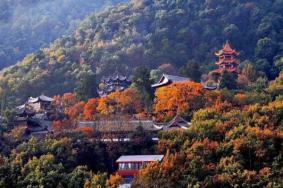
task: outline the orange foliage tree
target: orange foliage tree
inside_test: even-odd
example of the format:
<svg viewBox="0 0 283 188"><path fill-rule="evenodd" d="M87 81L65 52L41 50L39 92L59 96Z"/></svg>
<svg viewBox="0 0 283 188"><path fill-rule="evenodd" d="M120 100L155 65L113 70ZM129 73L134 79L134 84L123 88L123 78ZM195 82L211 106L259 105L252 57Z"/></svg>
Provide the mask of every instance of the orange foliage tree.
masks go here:
<svg viewBox="0 0 283 188"><path fill-rule="evenodd" d="M60 106L63 108L69 107L75 105L77 102L75 95L72 93L66 93L62 96L55 96L53 99L55 100L51 103L53 103L53 105Z"/></svg>
<svg viewBox="0 0 283 188"><path fill-rule="evenodd" d="M96 98L92 98L88 100L84 107L83 114L83 119L86 120L93 120L95 119L94 116L98 111L97 110L98 105L99 101L100 100Z"/></svg>
<svg viewBox="0 0 283 188"><path fill-rule="evenodd" d="M93 136L93 131L95 130L91 127L80 127L76 129L78 131L82 133L86 136L89 137Z"/></svg>
<svg viewBox="0 0 283 188"><path fill-rule="evenodd" d="M134 113L138 113L142 111L141 98L141 96L137 89L131 88L129 88L121 92L115 92L111 94L109 96L117 101L117 105L120 112L133 114Z"/></svg>
<svg viewBox="0 0 283 188"><path fill-rule="evenodd" d="M168 86L164 87L158 88L155 93L156 98L154 106L154 111L156 114L156 118L159 120L166 118L172 118L174 115L179 114L187 116L187 115L191 115L192 111L200 108L204 106L204 96L205 92L201 84L190 81L179 81L181 82L174 83Z"/></svg>
<svg viewBox="0 0 283 188"><path fill-rule="evenodd" d="M109 179L107 181L107 187L112 188L114 188L119 187L119 186L122 182L122 177L120 175L116 174L114 175L110 175Z"/></svg>
<svg viewBox="0 0 283 188"><path fill-rule="evenodd" d="M60 120L56 121L53 121L52 124L52 129L56 131L59 131L65 129L72 129L73 127L73 125L71 121L69 120Z"/></svg>
<svg viewBox="0 0 283 188"><path fill-rule="evenodd" d="M205 97L205 107L211 108L216 110L218 112L224 112L232 110L234 108L236 108L235 104L239 105L238 104L237 101L233 93L226 89L222 89L224 90L217 90L206 92Z"/></svg>
<svg viewBox="0 0 283 188"><path fill-rule="evenodd" d="M84 110L85 102L81 101L82 102L79 102L70 107L65 108L65 114L73 121L75 121L79 119L82 115Z"/></svg>
<svg viewBox="0 0 283 188"><path fill-rule="evenodd" d="M133 88L129 88L121 92L115 92L110 94L110 95L100 98L99 103L97 107L98 111L102 114L106 114L121 113L133 114L142 112L141 96L139 92L135 89Z"/></svg>
<svg viewBox="0 0 283 188"><path fill-rule="evenodd" d="M116 106L116 101L112 99L112 98L108 96L105 96L101 98L100 97L97 109L98 110L100 114L105 115L107 115L115 112Z"/></svg>

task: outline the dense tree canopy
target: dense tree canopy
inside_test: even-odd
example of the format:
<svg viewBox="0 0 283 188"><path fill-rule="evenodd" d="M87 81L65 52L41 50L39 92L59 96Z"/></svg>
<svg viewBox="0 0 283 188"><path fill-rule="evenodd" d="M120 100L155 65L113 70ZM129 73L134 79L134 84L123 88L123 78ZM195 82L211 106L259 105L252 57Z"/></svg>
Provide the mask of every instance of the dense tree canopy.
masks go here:
<svg viewBox="0 0 283 188"><path fill-rule="evenodd" d="M165 154L163 161L147 164L134 179L132 187L210 187L282 187L283 165L283 123L282 20L283 0L192 0L188 1L174 0L133 0L128 4L120 5L90 16L84 22L72 35L63 37L45 48L27 56L19 63L0 72L0 96L3 110L4 106L22 102L30 96L42 94L55 95L51 107L58 118L51 124L52 132L48 135L38 138L28 135L25 126L15 126L15 110L2 111L0 126L0 187L83 187L87 188L100 187L116 187L123 180L115 172L117 168L116 159L122 155L157 154ZM215 90L206 90L201 83L190 81L178 81L156 89L154 94L151 84L163 73L180 73L198 82L201 73L206 73L213 68L215 59L212 54L228 39L240 53L241 62L237 76L225 71L221 76L220 87ZM100 77L112 74L115 70L132 77L132 84L129 88L101 97L96 97L95 87ZM148 131L139 126L132 130L122 130L123 126L130 124L129 120L155 120L161 122L166 122L176 115L180 115L189 122L186 128L164 130L157 133ZM116 131L109 125L112 121L118 126ZM127 139L116 140L117 136ZM162 124L154 124L155 129ZM90 123L84 127L82 123ZM92 122L79 122L84 120Z"/></svg>
<svg viewBox="0 0 283 188"><path fill-rule="evenodd" d="M155 94L156 96L154 107L154 112L156 113L156 117L160 120L165 118L169 119L174 117L176 115L181 115L188 118L192 113L195 110L199 109L204 106L204 95L205 91L201 84L190 81L184 81L182 82L178 82L165 87L158 88Z"/></svg>
<svg viewBox="0 0 283 188"><path fill-rule="evenodd" d="M52 42L63 35L68 35L75 30L75 29L84 18L94 11L98 10L108 5L116 4L124 0L86 0L82 1L68 0L53 0L49 1L39 0L28 0L24 1L20 0L2 0L0 3L0 42L1 40L0 49L0 67L1 69L9 65L15 64L19 60L29 53L38 50L39 48L48 46L50 42Z"/></svg>
<svg viewBox="0 0 283 188"><path fill-rule="evenodd" d="M280 0L273 1L269 0L214 1L195 0L191 1L144 0L140 1L131 1L130 3L114 7L88 17L72 35L63 37L51 44L49 48L39 50L27 56L19 63L2 71L0 75L0 82L1 88L7 90L10 102L16 100L12 96L23 99L31 95L36 95L42 93L49 95L61 94L72 91L76 86L77 81L81 79L81 75L91 72L97 74L98 81L101 76L108 76L116 70L122 73L130 73L135 67L143 65L155 69L162 65L173 65L177 70L188 62L194 62L198 64L201 73L205 73L214 68L215 57L214 52L222 47L223 43L227 40L240 52L240 61L248 60L256 67L257 71L261 71L270 79L275 78L281 68L280 64L282 55L282 4ZM199 73L192 78L197 80ZM187 75L192 74L187 71Z"/></svg>

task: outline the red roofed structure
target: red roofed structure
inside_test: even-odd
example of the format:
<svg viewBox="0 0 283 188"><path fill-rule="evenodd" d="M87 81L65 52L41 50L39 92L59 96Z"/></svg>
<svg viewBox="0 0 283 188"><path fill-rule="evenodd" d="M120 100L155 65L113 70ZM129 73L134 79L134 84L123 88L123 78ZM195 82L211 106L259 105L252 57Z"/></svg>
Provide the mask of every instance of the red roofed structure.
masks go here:
<svg viewBox="0 0 283 188"><path fill-rule="evenodd" d="M142 168L146 165L152 162L159 162L163 159L164 155L129 155L125 156L122 156L118 159L116 161L118 164L119 170L118 168L117 174L118 174L124 178L125 183L131 183L131 182L136 174L137 175Z"/></svg>
<svg viewBox="0 0 283 188"><path fill-rule="evenodd" d="M239 61L236 58L239 54L236 50L232 49L232 48L229 42L227 41L224 45L222 49L216 52L215 55L219 58L218 61L215 62L215 64L219 66L218 69L213 70L212 73L216 73L220 74L224 72L225 71L232 73L237 73L237 66L239 65Z"/></svg>

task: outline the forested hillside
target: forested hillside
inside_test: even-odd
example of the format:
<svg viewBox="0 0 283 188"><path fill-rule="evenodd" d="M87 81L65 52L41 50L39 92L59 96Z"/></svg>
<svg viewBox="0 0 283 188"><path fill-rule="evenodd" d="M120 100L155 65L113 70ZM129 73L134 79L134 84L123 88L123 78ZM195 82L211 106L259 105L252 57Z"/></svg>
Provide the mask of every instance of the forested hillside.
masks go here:
<svg viewBox="0 0 283 188"><path fill-rule="evenodd" d="M206 73L213 68L215 59L214 52L221 47L227 39L241 54L239 58L244 64L248 62L269 79L273 79L279 72L282 67L283 41L283 0L277 0L192 0L188 1L170 0L134 0L130 3L110 8L100 13L91 15L83 23L72 35L64 37L56 41L48 48L42 49L25 57L20 63L1 71L1 87L6 91L6 95L20 99L39 94L53 95L73 91L77 81L84 75L97 74L97 78L110 73L117 69L122 73L129 73L135 66L144 65L154 69L165 63L170 63L178 69L188 62L195 62L199 64L202 73Z"/></svg>
<svg viewBox="0 0 283 188"><path fill-rule="evenodd" d="M116 4L124 0L47 0L49 1L41 0L1 0L0 5L0 69L8 65L14 64L28 53L30 53L42 47L46 47L51 42L64 34L70 34L75 28L81 20L92 12L107 5Z"/></svg>

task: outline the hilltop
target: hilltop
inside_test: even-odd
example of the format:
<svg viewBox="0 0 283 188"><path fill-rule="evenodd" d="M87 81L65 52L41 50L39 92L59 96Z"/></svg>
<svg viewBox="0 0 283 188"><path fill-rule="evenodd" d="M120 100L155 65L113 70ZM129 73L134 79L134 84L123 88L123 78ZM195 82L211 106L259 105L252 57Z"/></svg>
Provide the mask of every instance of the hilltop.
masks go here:
<svg viewBox="0 0 283 188"><path fill-rule="evenodd" d="M0 65L1 69L9 65L15 64L19 60L20 60L27 54L35 51L42 47L47 47L49 43L62 36L63 35L68 35L73 32L82 20L91 13L100 9L106 6L123 2L123 0L85 0L81 1L73 0L51 0L47 1L41 0L12 0L14 1L6 0L2 0L0 3Z"/></svg>

